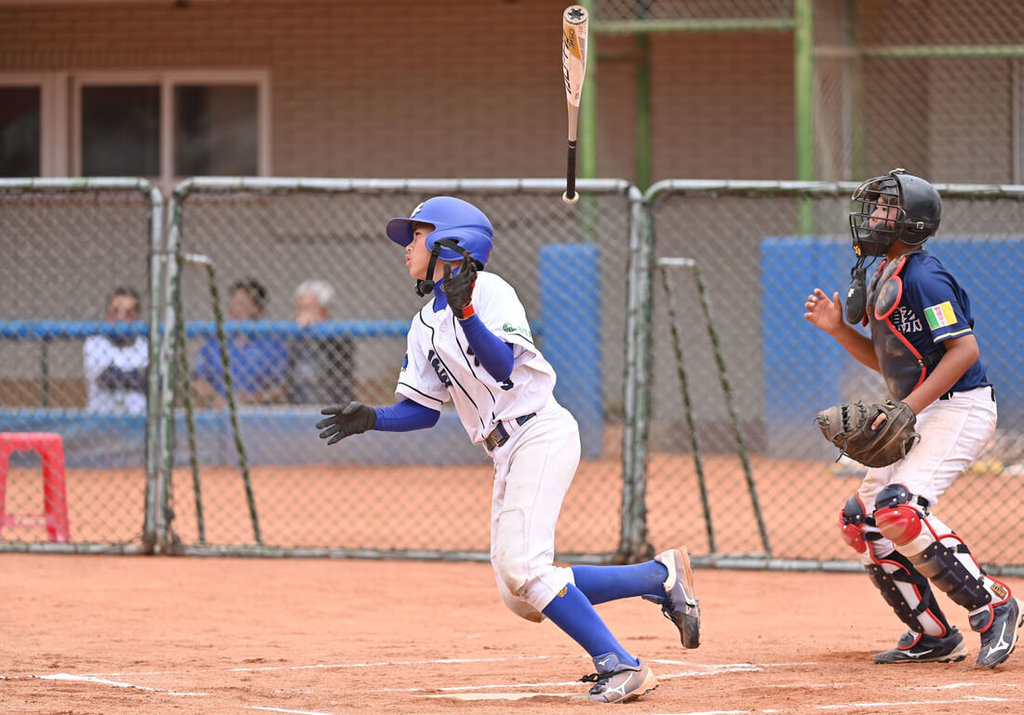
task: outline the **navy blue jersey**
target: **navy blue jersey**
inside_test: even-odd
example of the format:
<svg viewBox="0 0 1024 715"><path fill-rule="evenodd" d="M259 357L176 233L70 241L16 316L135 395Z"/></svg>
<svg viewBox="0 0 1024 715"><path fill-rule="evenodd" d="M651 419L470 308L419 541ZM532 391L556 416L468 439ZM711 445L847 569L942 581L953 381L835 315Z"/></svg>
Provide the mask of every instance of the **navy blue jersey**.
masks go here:
<svg viewBox="0 0 1024 715"><path fill-rule="evenodd" d="M893 326L924 356L932 352L945 340L973 333L974 322L969 296L938 258L926 251L908 256L907 263L902 272L903 292L898 305L890 319ZM953 386L952 391L964 391L991 384L983 361L979 358Z"/></svg>

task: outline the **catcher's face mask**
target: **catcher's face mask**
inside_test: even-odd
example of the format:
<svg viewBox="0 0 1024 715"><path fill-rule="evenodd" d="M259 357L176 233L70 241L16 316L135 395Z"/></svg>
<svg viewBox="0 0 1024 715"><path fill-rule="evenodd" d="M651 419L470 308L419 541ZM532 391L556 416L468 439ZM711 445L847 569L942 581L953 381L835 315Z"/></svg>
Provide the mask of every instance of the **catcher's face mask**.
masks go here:
<svg viewBox="0 0 1024 715"><path fill-rule="evenodd" d="M902 206L899 184L895 175L890 174L885 176L871 179L861 184L854 193L852 199L859 204L850 215L850 225L854 251L858 257L875 256L885 256L892 243L897 239L899 228L906 216Z"/></svg>
<svg viewBox="0 0 1024 715"><path fill-rule="evenodd" d="M910 246L917 246L936 233L940 225L942 202L937 190L927 181L898 168L885 175L868 180L858 187L851 198L859 205L850 215L850 226L853 239L853 248L859 259L868 256L885 256L894 241L898 240Z"/></svg>

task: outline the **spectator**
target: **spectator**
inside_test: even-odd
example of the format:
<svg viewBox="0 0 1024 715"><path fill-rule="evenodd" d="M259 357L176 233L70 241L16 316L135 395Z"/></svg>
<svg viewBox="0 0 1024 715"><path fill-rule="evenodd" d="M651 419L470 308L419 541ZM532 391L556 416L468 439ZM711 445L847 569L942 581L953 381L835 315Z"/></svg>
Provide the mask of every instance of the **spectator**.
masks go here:
<svg viewBox="0 0 1024 715"><path fill-rule="evenodd" d="M146 413L147 398L148 339L143 335L133 335L123 331L111 335L96 335L86 338L83 347L83 361L87 392L87 410L99 412L120 412L134 414ZM134 288L121 286L115 289L108 299L105 311L105 320L125 324L138 320L140 313L140 295Z"/></svg>
<svg viewBox="0 0 1024 715"><path fill-rule="evenodd" d="M285 373L287 365L287 350L283 340L273 336L237 334L228 337L227 344L236 403L251 405L279 403L283 401L285 394ZM211 335L200 350L193 373L195 399L199 407L223 408L227 403L220 349L217 338ZM263 317L268 297L266 288L255 278L247 278L235 282L230 287L227 308L227 319L234 321L255 321Z"/></svg>
<svg viewBox="0 0 1024 715"><path fill-rule="evenodd" d="M289 398L292 403L301 404L336 403L351 400L354 392L353 381L354 347L352 338L348 336L330 337L300 335L291 341L288 366ZM330 284L322 280L307 280L299 285L294 293L296 325L303 328L328 320L334 303L335 291Z"/></svg>

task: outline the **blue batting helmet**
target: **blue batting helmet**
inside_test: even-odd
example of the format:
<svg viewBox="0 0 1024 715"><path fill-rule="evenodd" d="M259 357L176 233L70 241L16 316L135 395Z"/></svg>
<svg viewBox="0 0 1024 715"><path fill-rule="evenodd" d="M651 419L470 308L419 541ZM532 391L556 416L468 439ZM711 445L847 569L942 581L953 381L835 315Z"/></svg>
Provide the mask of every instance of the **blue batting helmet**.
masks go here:
<svg viewBox="0 0 1024 715"><path fill-rule="evenodd" d="M487 261L493 245L493 227L485 214L473 205L463 200L448 196L437 196L424 201L415 208L409 218L393 218L387 223L386 233L391 240L404 247L413 240L412 224L416 222L431 224L435 229L426 238L426 246L433 254L436 242L442 239L450 239L469 252L483 266ZM463 254L443 244L439 247L438 258L443 261L458 261L463 259Z"/></svg>

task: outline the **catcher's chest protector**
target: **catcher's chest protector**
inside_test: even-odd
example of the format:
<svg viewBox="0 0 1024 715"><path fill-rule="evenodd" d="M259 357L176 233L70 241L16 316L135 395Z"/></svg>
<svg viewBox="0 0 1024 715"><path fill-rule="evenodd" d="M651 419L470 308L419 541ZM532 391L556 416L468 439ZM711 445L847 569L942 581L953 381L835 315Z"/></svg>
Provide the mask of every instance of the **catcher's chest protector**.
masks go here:
<svg viewBox="0 0 1024 715"><path fill-rule="evenodd" d="M894 399L902 401L925 379L928 367L936 362L926 361L907 339L894 326L892 320L893 313L898 309L903 295L903 283L900 275L907 263L909 257L923 251L917 250L899 256L896 260L883 263L871 284L867 300L867 312L874 349L890 395Z"/></svg>

